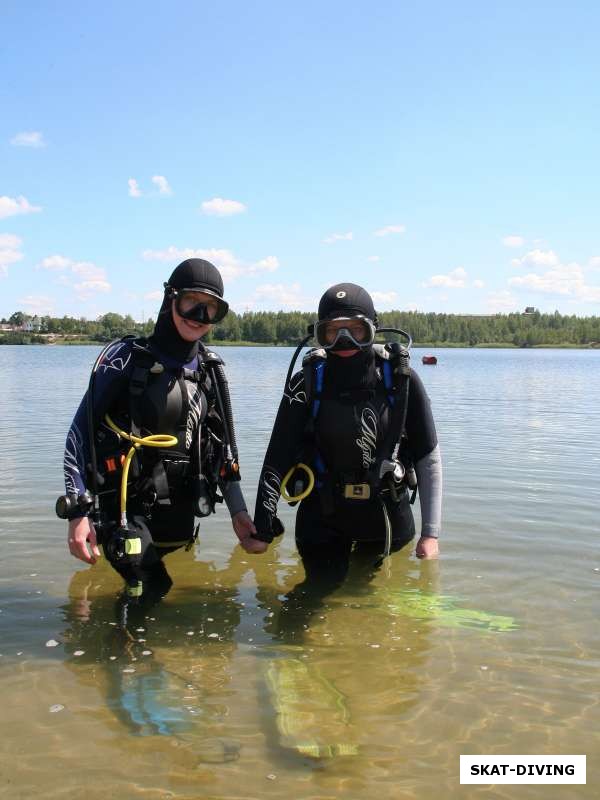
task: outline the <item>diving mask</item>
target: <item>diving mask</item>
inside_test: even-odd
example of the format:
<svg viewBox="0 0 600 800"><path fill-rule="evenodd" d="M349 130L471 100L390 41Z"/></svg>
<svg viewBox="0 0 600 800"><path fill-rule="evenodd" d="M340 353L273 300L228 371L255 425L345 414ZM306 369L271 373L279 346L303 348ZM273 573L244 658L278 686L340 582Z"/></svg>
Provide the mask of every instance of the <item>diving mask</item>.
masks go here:
<svg viewBox="0 0 600 800"><path fill-rule="evenodd" d="M313 334L319 345L326 350L363 349L370 347L373 343L375 338L376 328L374 322L361 314L350 317L343 317L319 321L313 325Z"/></svg>
<svg viewBox="0 0 600 800"><path fill-rule="evenodd" d="M182 318L204 324L214 324L219 322L227 315L229 308L229 304L220 297L207 289L175 289L165 284L165 287L174 301L176 311Z"/></svg>

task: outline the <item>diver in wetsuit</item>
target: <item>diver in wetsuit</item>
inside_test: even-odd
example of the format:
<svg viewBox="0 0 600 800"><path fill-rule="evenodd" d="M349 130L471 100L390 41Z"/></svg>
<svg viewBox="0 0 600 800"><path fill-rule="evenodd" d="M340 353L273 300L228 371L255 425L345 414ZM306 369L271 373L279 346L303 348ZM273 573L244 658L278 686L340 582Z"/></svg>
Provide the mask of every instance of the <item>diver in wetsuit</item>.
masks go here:
<svg viewBox="0 0 600 800"><path fill-rule="evenodd" d="M68 434L64 460L66 495L57 501L57 514L68 520L68 546L72 555L87 563L95 564L101 543L112 566L124 577L129 590L142 594L147 583L171 584L161 559L164 554L195 541L195 518L213 513L219 488L231 514L234 531L247 552L260 552L265 546L249 537L256 530L247 512L239 481L239 471L227 384L219 357L206 349L200 340L227 312L221 275L211 262L189 258L176 268L165 285L165 293L153 333L147 340L127 337L106 347L94 366L90 386L79 407Z"/></svg>
<svg viewBox="0 0 600 800"><path fill-rule="evenodd" d="M416 549L417 557L436 557L441 523L442 474L440 452L429 400L420 378L406 363L394 371L405 375L393 378L394 386L386 386L384 360L394 352L374 344L377 319L371 296L356 284L342 283L328 289L320 300L314 335L321 347L305 356L303 369L287 380L261 473L255 511L256 538L268 543L283 530L276 514L283 478L297 463L305 463L314 472L315 486L299 504L295 530L296 542L308 577L319 575L345 577L351 550L375 554L398 549L415 537L414 522L410 505L411 475L418 480L422 526ZM298 469L287 483L307 482ZM404 394L394 392L403 380Z"/></svg>

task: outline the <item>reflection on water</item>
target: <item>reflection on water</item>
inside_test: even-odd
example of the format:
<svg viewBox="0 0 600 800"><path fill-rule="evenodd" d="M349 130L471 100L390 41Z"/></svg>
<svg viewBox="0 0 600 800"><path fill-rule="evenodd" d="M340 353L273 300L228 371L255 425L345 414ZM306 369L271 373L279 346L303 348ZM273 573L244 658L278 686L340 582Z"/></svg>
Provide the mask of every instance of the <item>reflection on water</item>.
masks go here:
<svg viewBox="0 0 600 800"><path fill-rule="evenodd" d="M203 588L189 586L184 597L175 606L165 601L140 605L122 592L117 595L92 579L93 570L76 573L69 587L70 602L63 607L66 627L62 634L68 666L78 679L106 692L106 705L123 727L135 736L171 736L193 749L196 760L220 763L238 758L239 747L219 734L227 715L227 706L217 699L228 682L227 665L232 654L233 635L241 619L235 589L213 588L214 580L224 579L229 570L218 572L201 563L202 570L195 570L195 578ZM203 642L202 659L195 658L199 642Z"/></svg>
<svg viewBox="0 0 600 800"><path fill-rule="evenodd" d="M238 548L223 510L204 523L196 551L167 557L174 586L163 599L147 606L124 602L119 578L104 562L88 569L68 557L63 526L50 512L59 490L62 442L95 354L93 348L0 348L1 394L0 597L0 683L5 721L0 776L11 797L37 795L96 798L280 797L289 793L300 798L412 798L514 796L510 789L458 785L458 756L462 753L587 753L588 786L560 787L521 786L519 797L593 798L598 777L598 587L600 568L597 535L600 412L596 409L600 378L597 352L442 351L436 368L419 368L431 396L445 459L445 531L440 562L418 563L407 546L376 570L372 558L354 557L343 583L306 577L293 547L293 510L281 506L288 534L263 557L251 557ZM233 392L247 498L250 504L291 350L257 349L224 351Z"/></svg>
<svg viewBox="0 0 600 800"><path fill-rule="evenodd" d="M293 759L329 759L371 751L362 722L355 720L356 679L374 656L381 670L382 689L372 679L369 691L370 713L387 712L392 695L396 714L418 698L407 673L390 678L386 673L391 663L374 651L409 652L412 670L422 665L428 646L426 619L433 618L427 609L418 615L425 623L421 630L414 629L414 620L377 601L380 591L372 583L380 572L363 561L350 570L346 583L334 592L307 581L297 564L280 571L276 584L264 559L250 558L237 547L222 567L176 554L178 581L171 593L154 605L139 605L115 589L113 577L106 566L75 573L69 587L69 602L63 606L65 624L59 635L66 667L80 683L105 694L105 701L97 711L111 727L136 737L171 737L194 763L227 763L243 755L243 737L232 736L239 697L235 686L238 661L246 662L249 681L245 701L255 714L261 708L264 718L261 733L272 759L286 753ZM415 570L407 552L400 555L395 577L410 591L435 597L437 563L422 564ZM253 572L256 590L251 594L243 591L244 573ZM357 647L364 650L362 666L355 665Z"/></svg>

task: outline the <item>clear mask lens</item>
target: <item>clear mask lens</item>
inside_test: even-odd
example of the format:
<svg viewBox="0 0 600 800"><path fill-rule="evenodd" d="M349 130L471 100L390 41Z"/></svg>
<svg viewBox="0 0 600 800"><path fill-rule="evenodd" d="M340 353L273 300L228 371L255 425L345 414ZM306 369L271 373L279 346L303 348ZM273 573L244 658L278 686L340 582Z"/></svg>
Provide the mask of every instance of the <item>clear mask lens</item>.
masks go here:
<svg viewBox="0 0 600 800"><path fill-rule="evenodd" d="M372 321L365 317L352 317L330 320L324 320L315 324L315 337L319 345L327 350L340 349L366 348L372 345L375 337L375 327Z"/></svg>

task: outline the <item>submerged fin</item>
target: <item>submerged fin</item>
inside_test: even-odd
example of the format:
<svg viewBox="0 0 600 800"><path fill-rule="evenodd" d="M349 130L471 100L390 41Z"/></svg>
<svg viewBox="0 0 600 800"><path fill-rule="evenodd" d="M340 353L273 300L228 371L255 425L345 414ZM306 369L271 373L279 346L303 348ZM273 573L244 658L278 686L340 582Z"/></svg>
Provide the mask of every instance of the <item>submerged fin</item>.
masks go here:
<svg viewBox="0 0 600 800"><path fill-rule="evenodd" d="M276 712L276 722L282 746L296 751L301 755L317 759L358 754L358 746L353 742L352 730L343 695L315 668L296 658L281 658L270 662L267 671L267 681L273 705Z"/></svg>
<svg viewBox="0 0 600 800"><path fill-rule="evenodd" d="M452 627L474 628L497 632L504 632L518 629L518 625L513 617L497 615L487 612L458 606L459 599L451 596L425 593L415 589L403 590L385 593L386 605L393 615L436 621L442 625Z"/></svg>

